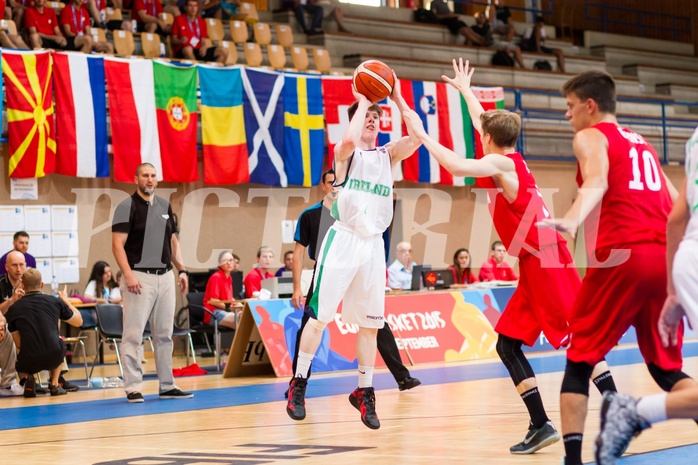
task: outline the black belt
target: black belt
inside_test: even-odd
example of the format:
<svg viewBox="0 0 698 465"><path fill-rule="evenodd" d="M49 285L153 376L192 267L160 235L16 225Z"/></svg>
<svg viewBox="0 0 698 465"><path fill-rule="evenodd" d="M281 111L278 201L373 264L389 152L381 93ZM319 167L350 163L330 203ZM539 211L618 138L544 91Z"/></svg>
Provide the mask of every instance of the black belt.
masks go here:
<svg viewBox="0 0 698 465"><path fill-rule="evenodd" d="M170 271L173 268L140 268L138 269L134 269L134 271L142 272L145 273L149 274L162 275Z"/></svg>

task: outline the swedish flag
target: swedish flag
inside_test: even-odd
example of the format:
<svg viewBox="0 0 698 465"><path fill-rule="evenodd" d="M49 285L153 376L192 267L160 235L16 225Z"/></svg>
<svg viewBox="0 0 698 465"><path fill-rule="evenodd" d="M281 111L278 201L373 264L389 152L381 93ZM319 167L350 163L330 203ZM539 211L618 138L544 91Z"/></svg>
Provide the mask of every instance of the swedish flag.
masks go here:
<svg viewBox="0 0 698 465"><path fill-rule="evenodd" d="M320 76L286 74L283 94L284 103L285 145L283 154L285 171L287 176L289 185L300 185L307 187L319 184L323 168L325 132L324 127L322 90Z"/></svg>

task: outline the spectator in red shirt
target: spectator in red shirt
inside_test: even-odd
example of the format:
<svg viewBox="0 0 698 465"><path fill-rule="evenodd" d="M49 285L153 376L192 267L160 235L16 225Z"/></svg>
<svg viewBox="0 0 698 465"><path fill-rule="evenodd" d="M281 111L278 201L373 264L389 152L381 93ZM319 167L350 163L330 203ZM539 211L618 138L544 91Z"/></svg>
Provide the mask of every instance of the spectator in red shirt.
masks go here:
<svg viewBox="0 0 698 465"><path fill-rule="evenodd" d="M103 29L112 31L115 30L132 30L131 22L126 20L107 20L107 0L87 0L86 7L95 24ZM111 0L112 8L121 10L122 6L121 0Z"/></svg>
<svg viewBox="0 0 698 465"><path fill-rule="evenodd" d="M0 45L4 48L13 49L18 48L27 49L29 48L19 35L17 34L10 33L10 31L0 30ZM0 0L0 19L12 19L12 8L8 6L5 0Z"/></svg>
<svg viewBox="0 0 698 465"><path fill-rule="evenodd" d="M30 45L34 49L46 48L73 51L80 51L84 53L90 53L92 49L92 41L91 37L86 35L71 37L66 37L61 33L56 15L53 9L45 7L46 0L34 0L34 6L27 9L24 16L25 26L26 27Z"/></svg>
<svg viewBox="0 0 698 465"><path fill-rule="evenodd" d="M513 281L518 280L518 278L509 264L504 261L506 254L506 249L501 241L495 241L490 248L492 252L490 258L482 264L481 270L479 276L480 281L491 281L495 280L500 281Z"/></svg>
<svg viewBox="0 0 698 465"><path fill-rule="evenodd" d="M218 269L209 279L207 283L203 301L204 307L213 312L213 316L207 312L204 316L204 323L214 325L213 318L217 321L219 326L224 326L235 329L236 325L235 312L227 312L233 299L232 280L231 273L235 265L235 260L231 252L227 251L222 251L219 256L219 262ZM223 303L227 301L230 303Z"/></svg>
<svg viewBox="0 0 698 465"><path fill-rule="evenodd" d="M137 20L137 32L156 33L160 35L166 35L170 33L171 25L166 24L164 20L160 16L164 11L163 7L160 0L135 0L131 14L133 19Z"/></svg>
<svg viewBox="0 0 698 465"><path fill-rule="evenodd" d="M228 50L222 47L211 46L208 38L206 22L202 18L198 17L198 9L199 5L198 0L187 0L185 8L186 14L180 15L175 18L171 31L171 41L174 58L183 58L191 60L214 61L223 64L227 60L228 54Z"/></svg>
<svg viewBox="0 0 698 465"><path fill-rule="evenodd" d="M245 297L248 298L257 298L261 289L261 280L272 278L275 276L269 271L274 261L274 254L271 248L267 246L261 246L257 253L257 266L250 271L244 279Z"/></svg>
<svg viewBox="0 0 698 465"><path fill-rule="evenodd" d="M89 14L84 4L85 0L72 0L72 2L61 11L59 18L59 23L63 33L67 38L74 37L91 36L90 18ZM94 36L92 39L95 51L113 54L114 50L113 45L105 41L99 42Z"/></svg>

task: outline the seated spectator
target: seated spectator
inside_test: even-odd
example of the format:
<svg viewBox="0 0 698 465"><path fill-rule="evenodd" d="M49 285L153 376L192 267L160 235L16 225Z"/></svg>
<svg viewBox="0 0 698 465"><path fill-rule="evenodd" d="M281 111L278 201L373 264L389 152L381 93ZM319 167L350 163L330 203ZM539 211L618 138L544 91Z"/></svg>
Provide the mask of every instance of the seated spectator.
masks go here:
<svg viewBox="0 0 698 465"><path fill-rule="evenodd" d="M227 251L222 251L219 256L219 262L218 269L209 279L206 286L203 302L204 307L213 312L213 316L208 313L204 313L204 324L214 325L214 317L219 326L224 326L235 329L236 325L236 320L235 313L226 311L230 308L230 301L234 300L233 295L231 271L232 273L235 261L231 252ZM227 304L222 301L228 301Z"/></svg>
<svg viewBox="0 0 698 465"><path fill-rule="evenodd" d="M203 0L201 6L201 18L211 18L222 19L222 0Z"/></svg>
<svg viewBox="0 0 698 465"><path fill-rule="evenodd" d="M518 278L509 264L504 261L506 254L506 249L501 241L495 241L491 247L491 255L489 259L482 264L479 276L480 281L491 281L495 280L500 281L516 281Z"/></svg>
<svg viewBox="0 0 698 465"><path fill-rule="evenodd" d="M469 252L466 248L458 248L453 256L453 265L448 268L453 271L454 278L454 283L455 287L462 285L476 283L478 280L472 271L471 266L471 258Z"/></svg>
<svg viewBox="0 0 698 465"><path fill-rule="evenodd" d="M564 55L563 50L556 48L547 48L544 44L546 38L545 27L544 29L545 23L543 16L538 16L535 21L534 25L526 30L524 34L520 45L522 50L526 51L551 54L556 55L559 71L565 73Z"/></svg>
<svg viewBox="0 0 698 465"><path fill-rule="evenodd" d="M350 32L345 26L343 22L343 11L339 5L338 0L308 0L309 3L314 3L318 6L322 8L323 14L323 18L328 19L326 18L332 17L337 24L339 32L349 33Z"/></svg>
<svg viewBox="0 0 698 465"><path fill-rule="evenodd" d="M8 255L13 251L21 252L24 256L26 266L30 268L36 268L36 261L34 257L27 252L29 244L29 235L24 231L17 231L13 237L13 250L6 253L0 258L0 275L6 274L6 262Z"/></svg>
<svg viewBox="0 0 698 465"><path fill-rule="evenodd" d="M111 269L108 263L104 261L99 261L94 264L86 287L83 296L88 299L94 300L98 304L110 303L117 304L122 304L122 298L118 282L113 278ZM83 319L83 323L85 327L97 326L96 317L94 310L88 309L79 309Z"/></svg>
<svg viewBox="0 0 698 465"><path fill-rule="evenodd" d="M267 246L261 246L257 253L257 265L245 276L244 281L245 297L248 298L258 297L261 289L261 280L272 278L275 276L269 271L274 261L274 254L271 248Z"/></svg>
<svg viewBox="0 0 698 465"><path fill-rule="evenodd" d="M402 241L396 247L396 259L388 268L388 287L395 290L410 289L412 281L412 271L415 264L412 260L412 248L410 243Z"/></svg>
<svg viewBox="0 0 698 465"><path fill-rule="evenodd" d="M168 35L171 29L171 25L166 24L164 19L160 18L160 14L164 12L162 4L159 0L135 0L131 14L132 19L137 21L137 32L157 33L162 36Z"/></svg>
<svg viewBox="0 0 698 465"><path fill-rule="evenodd" d="M24 22L24 15L27 8L32 5L32 0L7 0L7 8L11 9L11 14L7 16L7 19L13 19L17 27L18 31L22 29Z"/></svg>
<svg viewBox="0 0 698 465"><path fill-rule="evenodd" d="M487 46L492 46L504 52L522 68L525 68L520 47L510 42L496 42L493 37L491 30L491 27L484 12L477 12L474 16L476 20L476 25L472 27L472 30L482 38L482 45Z"/></svg>
<svg viewBox="0 0 698 465"><path fill-rule="evenodd" d="M446 0L433 0L431 4L431 10L437 17L442 25L447 26L452 35L462 35L465 39L465 45L483 45L483 38L470 29L465 22L459 19L459 16L451 11Z"/></svg>
<svg viewBox="0 0 698 465"><path fill-rule="evenodd" d="M480 37L481 42L473 45L491 46L495 43L492 34L491 27L484 12L476 12L474 16L476 23L471 29L475 33Z"/></svg>
<svg viewBox="0 0 698 465"><path fill-rule="evenodd" d="M86 7L89 12L94 24L103 29L111 31L118 30L126 30L131 31L132 27L130 21L124 20L109 20L107 17L107 0L87 0ZM121 9L121 0L112 0L113 8Z"/></svg>
<svg viewBox="0 0 698 465"><path fill-rule="evenodd" d="M91 36L86 35L69 37L64 36L60 29L58 20L55 11L51 8L45 7L46 0L34 0L34 6L27 9L24 15L24 22L28 37L30 46L34 49L46 48L69 51L80 51L84 53L91 53L93 44Z"/></svg>
<svg viewBox="0 0 698 465"><path fill-rule="evenodd" d="M13 34L8 31L0 30L0 46L10 49L20 48L25 49L29 48L23 40L18 34ZM0 0L0 19L12 19L13 15L13 11L11 6L9 6L5 0Z"/></svg>
<svg viewBox="0 0 698 465"><path fill-rule="evenodd" d="M28 269L21 278L25 293L21 299L13 304L5 315L17 349L17 357L16 370L27 376L24 388L24 397L36 397L34 374L46 369L50 372L49 389L52 396L64 395L67 391L59 384L63 360L66 352L66 346L60 338L58 327L58 319L62 320L73 326L78 327L82 326L82 318L77 310L73 307L64 291L58 291L59 298L43 294L41 290L43 286L40 272L35 269Z"/></svg>
<svg viewBox="0 0 698 465"><path fill-rule="evenodd" d="M214 61L223 64L227 60L228 54L228 50L223 47L209 46L203 43L203 39L208 39L207 26L206 22L197 15L199 5L197 0L187 0L185 8L187 13L176 17L171 29L171 41L174 58L183 58L195 61L199 60L211 62Z"/></svg>
<svg viewBox="0 0 698 465"><path fill-rule="evenodd" d="M515 34L515 28L510 20L511 14L508 7L503 5L506 0L488 0L489 4L487 11L487 16L494 32L503 36L506 42L511 42Z"/></svg>
<svg viewBox="0 0 698 465"><path fill-rule="evenodd" d="M85 7L84 0L72 0L72 2L61 11L59 18L59 23L62 29L63 35L68 38L71 37L91 36L90 15ZM114 48L112 44L106 41L100 42L93 39L93 47L96 52L101 52L109 54L113 54Z"/></svg>
<svg viewBox="0 0 698 465"><path fill-rule="evenodd" d="M296 0L294 1L288 2L288 6L292 9L303 33L310 36L311 35L322 34L323 9L314 1L302 0ZM305 15L306 13L311 16L311 25L309 29L307 26Z"/></svg>
<svg viewBox="0 0 698 465"><path fill-rule="evenodd" d="M280 268L275 274L276 277L281 277L284 272L292 272L293 260L294 254L293 250L289 250L284 253L284 267Z"/></svg>

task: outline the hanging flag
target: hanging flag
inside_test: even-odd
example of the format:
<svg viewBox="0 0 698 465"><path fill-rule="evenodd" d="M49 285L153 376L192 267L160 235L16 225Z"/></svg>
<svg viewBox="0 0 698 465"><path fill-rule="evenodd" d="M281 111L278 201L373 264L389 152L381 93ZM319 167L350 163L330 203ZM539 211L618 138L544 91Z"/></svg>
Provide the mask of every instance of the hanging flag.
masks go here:
<svg viewBox="0 0 698 465"><path fill-rule="evenodd" d="M114 180L120 182L133 182L137 166L145 162L151 163L155 168L159 181L163 178L155 100L153 68L151 60L125 59L105 57L105 71L108 94L114 163Z"/></svg>
<svg viewBox="0 0 698 465"><path fill-rule="evenodd" d="M267 185L287 187L288 183L281 154L284 150L284 130L283 99L282 92L284 84L284 75L278 72L243 68L242 76L244 90L243 103L245 130L249 156L249 161L250 182Z"/></svg>
<svg viewBox="0 0 698 465"><path fill-rule="evenodd" d="M343 76L322 76L322 88L325 110L325 121L327 133L327 140L328 150L326 167L333 167L334 155L334 146L340 142L349 123L349 119L347 111L349 107L355 100L352 93L352 78Z"/></svg>
<svg viewBox="0 0 698 465"><path fill-rule="evenodd" d="M392 141L398 141L403 135L402 120L402 116L396 103L390 99L390 97L378 102L382 110L379 122L379 131L377 139L377 146L382 146ZM398 163L393 166L392 172L394 181L403 181L402 163Z"/></svg>
<svg viewBox="0 0 698 465"><path fill-rule="evenodd" d="M440 131L443 131L443 124L439 124L444 115L439 115L438 110L437 87L441 83L401 80L402 93L408 106L414 109L419 116L427 133L435 140L441 142ZM441 169L436 161L424 146L420 146L416 153L403 161L403 172L405 181L427 183L439 183L441 179ZM439 88L439 93L443 95L444 91Z"/></svg>
<svg viewBox="0 0 698 465"><path fill-rule="evenodd" d="M12 178L35 178L42 177L55 171L55 157L56 147L52 88L51 84L52 64L50 52L20 52L3 49L2 56L2 68L6 92L7 106L9 157L8 175Z"/></svg>
<svg viewBox="0 0 698 465"><path fill-rule="evenodd" d="M192 182L198 180L197 157L197 136L198 116L196 92L197 82L197 72L195 66L180 66L154 61L152 63L155 89L155 101L160 148L160 155L163 172L163 180L173 182Z"/></svg>
<svg viewBox="0 0 698 465"><path fill-rule="evenodd" d="M323 168L325 135L324 126L322 93L320 77L302 75L286 74L283 93L285 133L285 148L283 152L284 166L289 184L310 187L320 183Z"/></svg>
<svg viewBox="0 0 698 465"><path fill-rule="evenodd" d="M56 123L57 158L56 165L56 172L63 175L92 178L109 176L109 170L104 62L103 57L74 53L66 53L54 52L54 71L53 75L55 91L56 105L61 114Z"/></svg>
<svg viewBox="0 0 698 465"><path fill-rule="evenodd" d="M224 68L201 65L198 66L201 96L202 137L204 164L204 184L237 184L249 182L248 152L243 121L243 88L240 68Z"/></svg>

